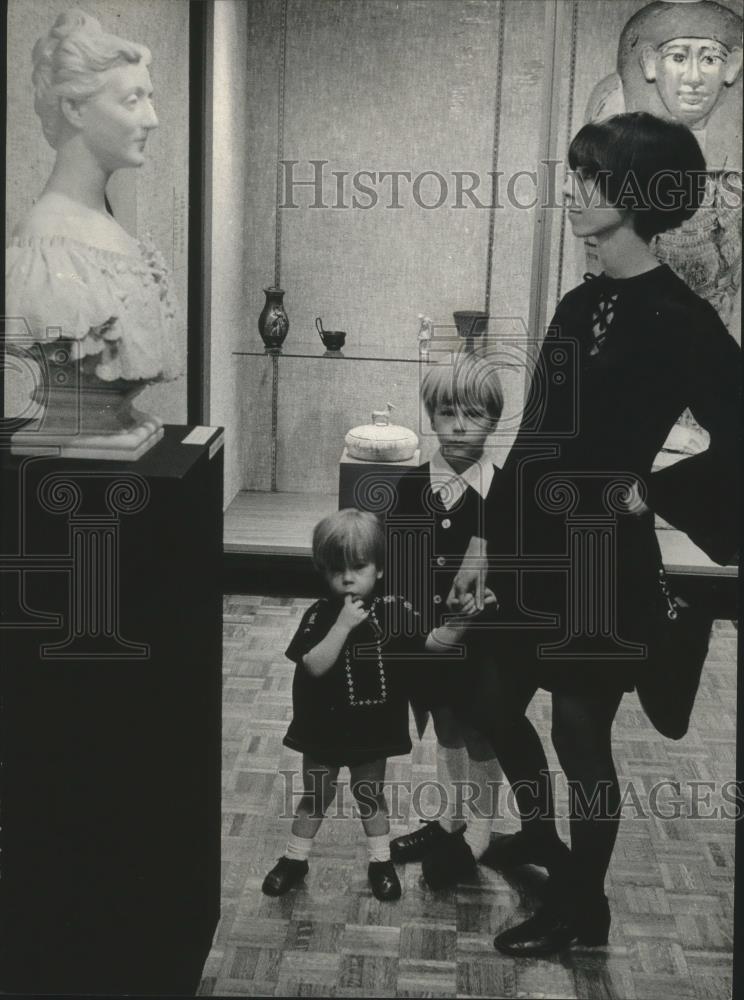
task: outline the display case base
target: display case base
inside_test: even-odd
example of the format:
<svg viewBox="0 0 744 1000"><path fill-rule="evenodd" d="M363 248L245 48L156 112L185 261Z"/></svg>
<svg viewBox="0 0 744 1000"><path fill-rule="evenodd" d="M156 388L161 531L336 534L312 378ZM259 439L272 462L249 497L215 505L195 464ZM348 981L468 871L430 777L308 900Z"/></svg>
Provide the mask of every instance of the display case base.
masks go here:
<svg viewBox="0 0 744 1000"><path fill-rule="evenodd" d="M221 591L223 458L221 429L167 426L161 441L137 462L91 462L57 457L1 457L0 591L3 697L0 703L0 853L0 992L27 995L194 995L219 917L222 603Z"/></svg>
<svg viewBox="0 0 744 1000"><path fill-rule="evenodd" d="M410 459L396 462L372 462L352 458L345 447L339 463L339 509L354 507L362 509L383 512L387 502L392 496L391 492L402 474L407 468L417 468L420 464L420 449L416 449L415 453Z"/></svg>

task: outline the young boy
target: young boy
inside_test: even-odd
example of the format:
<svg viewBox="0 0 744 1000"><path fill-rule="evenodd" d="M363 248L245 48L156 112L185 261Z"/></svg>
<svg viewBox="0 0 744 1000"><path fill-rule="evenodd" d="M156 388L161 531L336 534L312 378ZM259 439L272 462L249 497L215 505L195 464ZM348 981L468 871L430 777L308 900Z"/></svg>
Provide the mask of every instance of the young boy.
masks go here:
<svg viewBox="0 0 744 1000"><path fill-rule="evenodd" d="M484 457L485 440L495 429L503 408L502 390L495 365L475 355L466 353L450 363L428 367L421 385L421 398L440 446L429 463L405 472L398 483L396 504L388 517L388 545L396 532L408 538L407 549L401 539L394 550L411 552L411 544L417 545L416 571L412 580L410 566L398 567L416 593L418 607L430 607L432 624L439 624L447 611L446 600L471 538L482 530L484 504L500 470ZM484 634L471 631L467 656L444 664L431 664L419 671L410 698L421 737L430 711L437 740L436 757L437 779L442 791L444 812L439 821L425 823L421 828L391 842L391 857L397 862L421 860L425 882L437 890L474 875L476 863L488 848L502 771L487 740L466 723L464 709L472 671L477 669ZM467 825L462 814L463 801L470 806ZM426 567L433 564L436 568L431 574Z"/></svg>
<svg viewBox="0 0 744 1000"><path fill-rule="evenodd" d="M390 857L388 809L383 790L387 757L410 753L406 673L425 651L432 656L459 642L465 634L465 620L427 633L411 603L384 591L382 584L386 538L380 520L373 514L347 508L326 517L314 528L312 557L327 586L328 595L308 608L285 654L296 664L293 685L293 718L283 743L302 753L303 789L285 854L264 880L263 893L280 896L305 877L308 870L307 858L324 815L334 798L340 766L349 766L351 790L358 806L367 838L369 862L368 875L373 894L380 900L397 900L402 890Z"/></svg>

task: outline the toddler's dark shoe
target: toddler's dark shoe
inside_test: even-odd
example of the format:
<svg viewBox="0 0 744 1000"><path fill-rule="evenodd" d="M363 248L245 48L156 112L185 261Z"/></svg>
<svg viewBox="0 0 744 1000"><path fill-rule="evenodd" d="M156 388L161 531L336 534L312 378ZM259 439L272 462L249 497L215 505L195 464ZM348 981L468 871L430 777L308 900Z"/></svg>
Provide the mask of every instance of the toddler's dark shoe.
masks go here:
<svg viewBox="0 0 744 1000"><path fill-rule="evenodd" d="M438 890L448 888L460 882L475 877L477 870L477 864L470 848L464 839L462 831L458 831L436 845L422 860L422 872L424 880L431 889Z"/></svg>
<svg viewBox="0 0 744 1000"><path fill-rule="evenodd" d="M271 896L279 896L284 894L291 888L302 880L308 872L309 866L307 861L294 860L283 856L265 878L262 887L264 893Z"/></svg>
<svg viewBox="0 0 744 1000"><path fill-rule="evenodd" d="M492 839L488 847L480 859L480 863L488 867L499 870L530 864L551 869L570 862L570 850L558 837L550 838L537 838L520 831L516 834L500 835Z"/></svg>
<svg viewBox="0 0 744 1000"><path fill-rule="evenodd" d="M419 829L408 834L400 836L392 840L390 844L391 861L399 864L422 860L424 856L428 853L439 843L444 841L449 835L437 821L429 821L422 823Z"/></svg>
<svg viewBox="0 0 744 1000"><path fill-rule="evenodd" d="M372 891L376 898L382 901L393 901L399 899L401 895L401 887L398 876L392 861L383 861L379 862L369 862L368 877Z"/></svg>

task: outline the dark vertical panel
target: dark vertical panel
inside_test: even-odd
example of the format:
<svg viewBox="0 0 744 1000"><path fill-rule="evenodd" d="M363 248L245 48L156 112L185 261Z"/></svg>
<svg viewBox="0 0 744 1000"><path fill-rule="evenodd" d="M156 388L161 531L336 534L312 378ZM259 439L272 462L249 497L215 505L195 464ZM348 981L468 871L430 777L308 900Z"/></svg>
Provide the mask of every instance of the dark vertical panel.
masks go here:
<svg viewBox="0 0 744 1000"><path fill-rule="evenodd" d="M192 424L204 424L205 404L205 386L208 382L208 353L206 339L208 332L204 311L205 239L205 197L206 193L204 144L206 103L207 34L209 5L201 0L190 0L189 107L189 187L188 262L189 284L187 307L187 423Z"/></svg>
<svg viewBox="0 0 744 1000"><path fill-rule="evenodd" d="M6 100L0 101L0 140L2 144L3 155L0 159L0 209L2 213L2 218L5 219L6 197L6 163L5 154L7 139L6 129L7 119L7 113ZM0 279L0 302L2 302L2 327L0 331L0 417L5 415L4 384L5 325L4 316L5 290L5 256L3 252L3 267ZM0 48L0 78L4 83L4 93L7 93L7 54L6 45L2 44ZM7 39L7 0L0 0L0 24L4 30L0 33L3 39ZM0 462L5 448L0 443Z"/></svg>

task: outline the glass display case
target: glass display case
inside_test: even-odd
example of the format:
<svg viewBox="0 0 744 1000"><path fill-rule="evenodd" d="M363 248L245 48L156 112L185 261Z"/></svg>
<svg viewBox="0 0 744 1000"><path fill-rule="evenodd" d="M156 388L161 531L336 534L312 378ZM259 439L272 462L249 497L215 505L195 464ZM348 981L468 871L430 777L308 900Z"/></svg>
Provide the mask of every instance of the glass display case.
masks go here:
<svg viewBox="0 0 744 1000"><path fill-rule="evenodd" d="M384 356L351 343L339 352L327 352L318 338L285 343L283 351L264 350L260 345L233 352L247 387L253 421L251 438L244 443L256 465L248 470L249 488L239 491L225 512L224 550L230 555L310 557L312 528L318 520L339 507L339 498L350 495L340 479L345 434L353 425L368 422L370 413L390 400L396 408L395 421L415 430L420 446L413 464L426 461L436 446L426 415L419 402L419 381L427 364L451 362L457 351L468 347L498 360L505 398L504 414L490 448L495 464L502 464L518 427L528 370L536 351L525 338L465 345L454 325L437 325L427 351L422 352L414 340L401 347L399 356ZM699 577L736 577L736 566L718 567L681 532L657 518L657 529L664 562L670 572Z"/></svg>
<svg viewBox="0 0 744 1000"><path fill-rule="evenodd" d="M454 324L433 327L433 336L426 351L421 352L414 336L401 346L397 355L376 353L357 344L346 344L341 352L327 352L319 339L285 342L282 352L265 351L259 346L234 352L252 416L250 437L243 442L249 456L245 472L245 488L239 492L226 511L225 552L234 553L309 555L312 526L319 518L339 507L340 464L344 455L344 437L352 427L369 423L372 411L391 403L394 408L390 421L415 431L420 443L414 457L402 464L418 464L428 458L435 446L428 418L419 401L419 382L428 363L450 363L457 352L472 346L459 338ZM524 370L514 365L509 373L520 396L524 382Z"/></svg>

